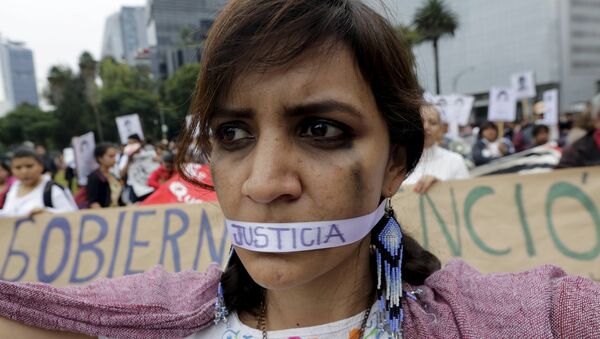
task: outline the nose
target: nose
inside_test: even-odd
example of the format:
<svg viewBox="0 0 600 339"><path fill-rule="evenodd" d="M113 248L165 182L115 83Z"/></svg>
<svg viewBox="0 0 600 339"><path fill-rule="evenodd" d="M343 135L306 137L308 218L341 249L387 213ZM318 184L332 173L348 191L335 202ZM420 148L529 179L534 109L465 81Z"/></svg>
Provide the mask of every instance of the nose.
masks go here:
<svg viewBox="0 0 600 339"><path fill-rule="evenodd" d="M252 167L247 177L242 186L242 194L248 197L256 203L267 204L279 201L291 201L299 198L302 192L302 186L298 170L298 162L293 147L290 143L283 142L280 138L269 138L265 137L259 139L252 152L250 163Z"/></svg>

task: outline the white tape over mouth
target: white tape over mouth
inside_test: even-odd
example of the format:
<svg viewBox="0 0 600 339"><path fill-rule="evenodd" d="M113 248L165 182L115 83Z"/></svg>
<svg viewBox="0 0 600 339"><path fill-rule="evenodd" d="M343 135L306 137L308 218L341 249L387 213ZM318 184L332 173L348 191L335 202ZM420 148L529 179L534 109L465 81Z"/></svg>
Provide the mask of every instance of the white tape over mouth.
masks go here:
<svg viewBox="0 0 600 339"><path fill-rule="evenodd" d="M227 230L231 238L232 245L254 251L259 252L280 253L306 251L344 246L359 241L369 234L385 214L385 206L386 200L384 200L375 211L367 215L342 220L281 223L264 223L237 221L226 219Z"/></svg>

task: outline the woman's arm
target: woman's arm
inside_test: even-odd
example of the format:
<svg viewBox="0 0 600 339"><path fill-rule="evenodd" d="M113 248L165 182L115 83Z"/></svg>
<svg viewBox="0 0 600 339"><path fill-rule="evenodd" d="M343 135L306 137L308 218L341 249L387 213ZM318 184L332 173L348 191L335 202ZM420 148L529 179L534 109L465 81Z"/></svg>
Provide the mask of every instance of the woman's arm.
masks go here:
<svg viewBox="0 0 600 339"><path fill-rule="evenodd" d="M0 316L0 339L9 338L31 339L38 338L42 339L67 338L92 338L82 334L71 333L67 332L52 331L29 326L4 318Z"/></svg>

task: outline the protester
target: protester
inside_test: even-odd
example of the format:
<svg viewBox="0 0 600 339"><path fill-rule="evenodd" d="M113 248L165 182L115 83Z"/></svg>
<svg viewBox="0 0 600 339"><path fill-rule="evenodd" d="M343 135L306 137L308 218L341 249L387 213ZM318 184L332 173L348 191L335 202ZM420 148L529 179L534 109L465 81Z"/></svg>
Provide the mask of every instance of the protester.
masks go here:
<svg viewBox="0 0 600 339"><path fill-rule="evenodd" d="M161 166L153 172L150 175L148 179L148 186L153 187L151 188L157 189L174 175L175 170L173 164L174 158L173 153L167 152L163 154L161 162Z"/></svg>
<svg viewBox="0 0 600 339"><path fill-rule="evenodd" d="M57 169L56 165L54 161L50 155L49 155L45 146L38 143L35 147L35 151L41 159L43 163L44 169L44 174L48 174L49 175L53 178L56 173Z"/></svg>
<svg viewBox="0 0 600 339"><path fill-rule="evenodd" d="M535 147L547 144L550 140L550 131L548 127L548 126L539 124L541 125L536 125L533 129L532 133L533 139L533 143L530 147Z"/></svg>
<svg viewBox="0 0 600 339"><path fill-rule="evenodd" d="M203 65L196 88L193 126L201 126L199 149L210 159L215 187L234 247L223 275L214 264L203 274L192 271L170 274L158 269L118 279L103 279L90 286L61 289L37 283L34 292L27 285L0 281L0 290L10 291L0 305L0 315L51 329L111 337L266 338L507 338L589 337L600 330L600 286L587 278L568 276L558 268L546 266L524 273L482 275L460 260L452 261L443 270L438 259L401 230L391 206L385 206L418 161L423 150L424 134L420 111L422 101L409 47L399 39L394 28L360 0L319 1L309 0L231 0L212 27L203 51ZM193 128L185 131L177 163L181 171L192 158L184 157L195 140ZM4 320L0 332L43 337L49 332L37 331ZM164 232L172 238L177 234Z"/></svg>
<svg viewBox="0 0 600 339"><path fill-rule="evenodd" d="M142 201L155 190L147 185L148 177L159 165L155 161L156 153L152 145L148 144L144 144L139 135L133 134L128 137L128 142L123 151L123 155L120 160L119 166L120 172L120 177L125 180L126 184L121 195L121 200L126 204L133 204Z"/></svg>
<svg viewBox="0 0 600 339"><path fill-rule="evenodd" d="M15 151L11 160L11 172L18 179L10 188L6 195L4 205L2 210L0 216L17 216L30 215L30 216L44 212L66 212L78 210L69 191L52 181L49 175L43 174L44 168L43 162L40 156L30 149L23 148Z"/></svg>
<svg viewBox="0 0 600 339"><path fill-rule="evenodd" d="M99 143L94 150L94 158L100 167L89 175L86 187L87 201L91 209L113 207L118 206L118 202L121 189L121 184L113 175L110 170L115 164L117 151L116 147L107 143Z"/></svg>
<svg viewBox="0 0 600 339"><path fill-rule="evenodd" d="M593 127L586 135L580 138L564 150L557 168L579 167L600 165L600 93L591 101L591 112L590 116L591 124Z"/></svg>
<svg viewBox="0 0 600 339"><path fill-rule="evenodd" d="M440 112L432 105L426 105L421 109L422 113L425 135L424 152L418 164L411 174L405 179L404 184L411 185L415 185L413 190L418 193L426 193L437 181L443 181L469 178L469 173L464 158L458 154L440 147L437 143L442 133Z"/></svg>
<svg viewBox="0 0 600 339"><path fill-rule="evenodd" d="M2 209L4 205L5 196L10 188L10 186L14 183L15 179L12 175L10 165L10 161L7 159L1 159L0 162L0 209Z"/></svg>
<svg viewBox="0 0 600 339"><path fill-rule="evenodd" d="M472 157L475 164L477 166L483 165L500 158L511 153L512 149L510 142L503 138L499 138L498 133L498 128L493 122L485 122L480 128L477 141L473 147L472 152Z"/></svg>
<svg viewBox="0 0 600 339"><path fill-rule="evenodd" d="M585 136L591 131L595 129L593 120L591 116L592 112L592 107L591 103L588 105L586 105L586 109L577 116L574 120L572 127L567 134L565 140L565 146L569 146Z"/></svg>

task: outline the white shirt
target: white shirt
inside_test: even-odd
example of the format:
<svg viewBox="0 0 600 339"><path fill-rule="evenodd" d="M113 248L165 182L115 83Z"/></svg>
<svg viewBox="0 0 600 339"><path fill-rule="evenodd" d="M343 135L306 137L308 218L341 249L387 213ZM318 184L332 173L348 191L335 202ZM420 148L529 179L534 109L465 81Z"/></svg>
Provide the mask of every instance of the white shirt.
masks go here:
<svg viewBox="0 0 600 339"><path fill-rule="evenodd" d="M27 215L31 211L36 208L44 208L48 211L54 213L75 211L78 209L69 191L60 189L59 187L53 186L51 190L51 196L53 208L44 207L43 196L44 187L51 177L43 175L38 185L31 191L25 195L20 197L17 196L21 182L18 180L12 185L6 195L4 207L0 212L0 217L10 217Z"/></svg>
<svg viewBox="0 0 600 339"><path fill-rule="evenodd" d="M349 318L322 325L273 331L268 331L267 335L269 339L307 338L314 339L346 339L351 338L350 332L360 330L364 316L364 311L361 313ZM235 312L228 317L227 323L221 322L208 328L194 334L185 339L241 338L248 339L258 339L262 338L262 331L248 326L242 323ZM377 328L376 323L376 317L375 313L377 304L374 304L368 319L364 335L365 338L388 338L388 335Z"/></svg>
<svg viewBox="0 0 600 339"><path fill-rule="evenodd" d="M443 181L469 178L468 170L465 162L462 156L454 152L441 148L436 144L429 148L425 149L421 158L418 164L412 173L404 180L403 185L409 185L416 184L423 176L428 175L433 176Z"/></svg>

